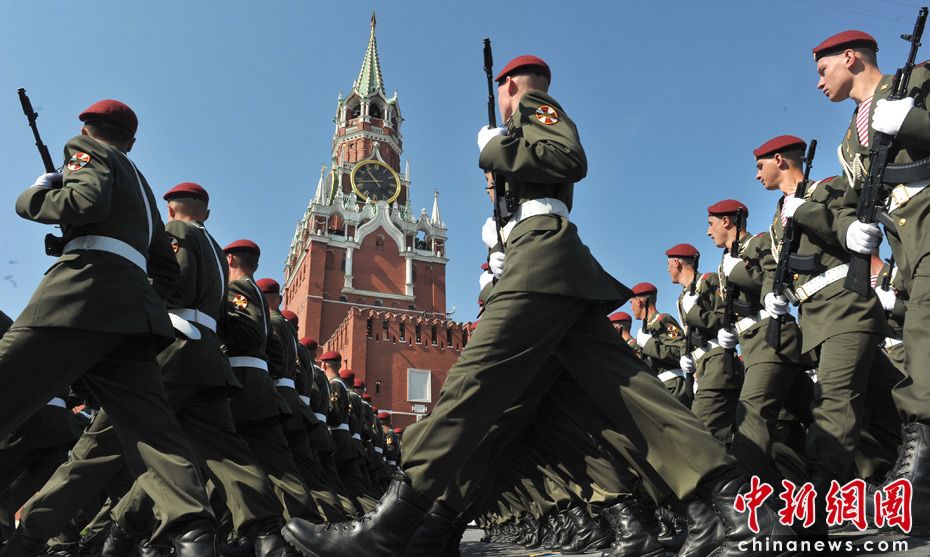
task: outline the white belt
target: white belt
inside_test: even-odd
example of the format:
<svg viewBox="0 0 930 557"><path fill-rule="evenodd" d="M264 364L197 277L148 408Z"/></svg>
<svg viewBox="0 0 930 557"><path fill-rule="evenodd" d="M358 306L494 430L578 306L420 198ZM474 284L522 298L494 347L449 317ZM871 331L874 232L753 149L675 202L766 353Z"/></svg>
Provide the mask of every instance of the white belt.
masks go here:
<svg viewBox="0 0 930 557"><path fill-rule="evenodd" d="M697 348L691 352L693 361L696 363L706 355L710 350L721 347L716 341L708 341L703 347Z"/></svg>
<svg viewBox="0 0 930 557"><path fill-rule="evenodd" d="M133 263L145 273L147 273L147 266L146 257L140 252L128 244L120 240L104 236L90 235L75 238L66 243L62 252L69 252L77 250L91 250L108 252L122 257Z"/></svg>
<svg viewBox="0 0 930 557"><path fill-rule="evenodd" d="M392 460L387 460L386 462L391 465L393 466L397 466L397 465L396 461Z"/></svg>
<svg viewBox="0 0 930 557"><path fill-rule="evenodd" d="M819 291L836 282L845 278L848 272L848 264L843 264L828 270L812 279L796 289L795 294L799 304L806 301Z"/></svg>
<svg viewBox="0 0 930 557"><path fill-rule="evenodd" d="M356 433L352 435L353 439L360 440L361 440L361 437L359 433Z"/></svg>
<svg viewBox="0 0 930 557"><path fill-rule="evenodd" d="M92 420L94 416L92 413L91 413L86 412L88 411L82 410L77 413L86 417L87 418Z"/></svg>
<svg viewBox="0 0 930 557"><path fill-rule="evenodd" d="M890 349L903 343L903 340L890 337L886 337L884 341L883 345L885 349Z"/></svg>
<svg viewBox="0 0 930 557"><path fill-rule="evenodd" d="M760 310L756 315L746 317L735 323L735 327L737 334L741 334L757 323L771 316L770 314L764 310Z"/></svg>
<svg viewBox="0 0 930 557"><path fill-rule="evenodd" d="M232 367L245 367L261 369L266 372L268 371L267 362L260 358L244 356L228 357L229 362Z"/></svg>
<svg viewBox="0 0 930 557"><path fill-rule="evenodd" d="M383 449L380 447L374 447L374 450L379 454L383 454Z"/></svg>
<svg viewBox="0 0 930 557"><path fill-rule="evenodd" d="M662 372L658 375L658 379L663 382L671 380L677 378L685 378L686 376L684 371L680 369L676 369L672 370L669 370Z"/></svg>
<svg viewBox="0 0 930 557"><path fill-rule="evenodd" d="M313 413L320 422L325 424L327 420L326 416L324 414L320 413ZM309 406L309 401L308 404Z"/></svg>
<svg viewBox="0 0 930 557"><path fill-rule="evenodd" d="M53 406L63 408L67 408L65 401L59 397L55 397L51 399L45 404L48 406Z"/></svg>
<svg viewBox="0 0 930 557"><path fill-rule="evenodd" d="M509 221L501 230L502 240L506 242L507 238L517 223L530 217L539 215L554 214L567 219L569 218L569 211L565 203L557 199L551 198L541 198L523 202L517 208L514 214Z"/></svg>
<svg viewBox="0 0 930 557"><path fill-rule="evenodd" d="M293 379L286 378L282 378L275 380L276 387L283 387L288 388L295 389L295 382Z"/></svg>
<svg viewBox="0 0 930 557"><path fill-rule="evenodd" d="M306 405L309 406L311 400L309 396L302 395L298 395L300 400Z"/></svg>
<svg viewBox="0 0 930 557"><path fill-rule="evenodd" d="M176 316L184 320L198 323L215 333L217 327L217 323L215 319L209 315L197 309L183 308L168 309L169 314Z"/></svg>
<svg viewBox="0 0 930 557"><path fill-rule="evenodd" d="M340 430L349 431L349 425L346 423L342 423L337 426L333 427L330 428L333 430Z"/></svg>
<svg viewBox="0 0 930 557"><path fill-rule="evenodd" d="M899 185L892 189L888 199L888 212L890 213L906 204L911 198L924 189L930 184L930 180L923 180L909 185Z"/></svg>

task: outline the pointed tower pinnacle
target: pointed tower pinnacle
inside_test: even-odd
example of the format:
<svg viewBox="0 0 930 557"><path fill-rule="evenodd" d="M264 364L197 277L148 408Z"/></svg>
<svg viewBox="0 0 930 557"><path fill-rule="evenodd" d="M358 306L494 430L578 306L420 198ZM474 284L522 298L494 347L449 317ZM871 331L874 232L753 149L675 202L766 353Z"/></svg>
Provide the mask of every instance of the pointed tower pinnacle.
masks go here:
<svg viewBox="0 0 930 557"><path fill-rule="evenodd" d="M375 35L376 19L373 11L371 21L371 29L369 41L361 69L353 87L354 91L364 98L375 92L379 91L384 95L384 85L383 85Z"/></svg>
<svg viewBox="0 0 930 557"><path fill-rule="evenodd" d="M438 195L439 197L438 189L434 189L434 201L431 214L430 223L435 226L442 227L443 223L441 217L438 202Z"/></svg>
<svg viewBox="0 0 930 557"><path fill-rule="evenodd" d="M316 192L313 199L313 202L322 205L326 205L328 200L328 196L326 196L324 189L324 174L326 169L326 165L322 164L318 183Z"/></svg>

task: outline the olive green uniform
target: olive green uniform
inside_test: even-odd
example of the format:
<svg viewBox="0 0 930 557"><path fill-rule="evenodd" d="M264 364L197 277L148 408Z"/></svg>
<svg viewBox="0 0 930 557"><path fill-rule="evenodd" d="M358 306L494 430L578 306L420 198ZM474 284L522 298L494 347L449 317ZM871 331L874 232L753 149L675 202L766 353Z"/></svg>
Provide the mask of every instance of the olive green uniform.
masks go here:
<svg viewBox="0 0 930 557"><path fill-rule="evenodd" d="M717 333L723 324L722 313L721 283L717 274L707 273L698 277L695 287L696 301L681 318L686 325L694 348L691 355L696 367L695 376L697 387L691 409L717 439L727 444L731 439L734 423L736 406L743 375L742 365L733 352L728 353L716 343ZM682 298L689 292L689 286L682 290L678 300L680 311L684 313ZM732 367L728 372L726 365L727 357Z"/></svg>
<svg viewBox="0 0 930 557"><path fill-rule="evenodd" d="M641 348L633 337L628 344L635 345L638 355L647 362L675 399L690 408L694 399L694 378L683 372L679 367L680 359L685 347L684 335L679 324L671 315L664 313L655 313L648 320L643 330L652 336Z"/></svg>
<svg viewBox="0 0 930 557"><path fill-rule="evenodd" d="M895 187L890 196L891 205L887 206L896 230L886 229L886 235L897 265L903 288L909 295L906 320L903 329L905 364L908 377L894 388L893 395L903 421L930 424L930 344L930 258L926 257L930 252L926 226L930 213L930 193L926 187L918 190ZM909 83L908 96L915 98L915 107L907 114L893 143L898 148L893 163L905 163L930 157L930 122L926 101L930 88L930 67L925 62L914 68ZM851 116L851 122L840 149L846 177L853 187L848 188L846 202L839 211L837 231L839 239L844 240L849 224L854 220L859 191L864 184L869 174L869 148L860 144L856 128L858 109ZM878 100L889 97L893 76L884 76L874 91L870 110L874 111ZM872 118L869 114L870 134Z"/></svg>
<svg viewBox="0 0 930 557"><path fill-rule="evenodd" d="M834 212L842 204L846 188L842 180L825 180L808 184L804 203L797 208L793 218L798 230L798 243L789 260L793 290L802 298L798 311L802 337L801 353L811 352L817 363L817 390L812 409L814 422L808 430L807 451L812 466L823 479L845 482L859 476L854 460L864 419L864 394L878 344L886 335L887 326L880 306L875 298L865 299L844 288L841 272L838 279L807 297L808 291L803 287L817 277L848 262L849 256L838 240ZM781 217L782 198L778 203L771 230L773 243L780 242L783 233ZM773 292L774 268L766 275L762 293Z"/></svg>
<svg viewBox="0 0 930 557"><path fill-rule="evenodd" d="M65 251L46 273L37 290L9 332L0 341L0 405L8 413L0 426L0 437L4 437L55 394L81 378L114 422L129 468L138 478L139 484L154 501L158 526L156 534L197 521L214 522L194 453L180 429L166 395L154 354L156 348L175 336L163 301L178 287L181 277L153 196L143 176L125 154L86 135L72 138L65 147L66 166L61 189L31 188L21 194L16 203L17 213L32 221L61 225Z"/></svg>
<svg viewBox="0 0 930 557"><path fill-rule="evenodd" d="M736 430L730 451L747 471L758 474L774 485L780 485L779 476L786 476L794 482L802 478L792 476L792 471L772 468L773 445L778 441L777 428L780 414L785 406L806 425L811 422L810 407L813 397L814 387L801 362L801 332L791 315L783 317L778 349L772 347L764 340L771 317L762 306L762 290L766 271L774 269L776 262L772 254L772 241L769 233L761 233L754 236L746 234L740 244L739 256L743 263L735 265L727 276L721 267L719 272L728 285L735 285L737 294L733 304L734 314L732 318L739 336L740 348L745 368L745 374L736 414Z"/></svg>
<svg viewBox="0 0 930 557"><path fill-rule="evenodd" d="M404 437L404 469L414 489L426 498L438 497L477 448L488 430L524 393L547 381L544 363L555 355L573 377L566 388L587 394L587 404L574 409L583 424L588 413L601 412L620 433L629 432L625 449L636 454L657 470L679 496L686 496L713 470L734 465L724 449L683 406L674 401L651 371L616 339L616 333L606 317L606 311L626 301L632 293L604 271L581 242L575 226L564 216L544 214L521 219L506 235L506 268L484 308L480 324L448 376L430 418L409 426ZM574 125L553 97L536 90L525 93L508 125L509 136L492 138L482 151L478 166L504 176L511 194L517 203L548 197L560 201L570 210L574 182L586 176L586 159Z"/></svg>

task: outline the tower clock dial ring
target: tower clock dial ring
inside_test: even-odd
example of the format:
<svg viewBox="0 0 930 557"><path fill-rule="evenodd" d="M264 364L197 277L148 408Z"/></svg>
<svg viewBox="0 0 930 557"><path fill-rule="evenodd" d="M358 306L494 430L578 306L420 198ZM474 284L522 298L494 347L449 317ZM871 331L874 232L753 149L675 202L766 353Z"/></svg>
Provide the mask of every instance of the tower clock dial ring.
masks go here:
<svg viewBox="0 0 930 557"><path fill-rule="evenodd" d="M351 185L353 190L358 196L366 201L385 201L392 204L399 196L401 191L401 184L398 174L387 164L378 160L367 160L359 162L351 171Z"/></svg>

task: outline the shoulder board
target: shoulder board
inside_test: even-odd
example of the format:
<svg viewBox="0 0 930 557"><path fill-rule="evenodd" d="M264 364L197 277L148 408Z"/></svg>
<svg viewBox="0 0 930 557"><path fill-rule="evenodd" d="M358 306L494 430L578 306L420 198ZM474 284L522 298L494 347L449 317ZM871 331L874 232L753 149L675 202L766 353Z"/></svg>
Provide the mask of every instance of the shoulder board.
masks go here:
<svg viewBox="0 0 930 557"><path fill-rule="evenodd" d="M712 273L708 272L709 273L705 273L701 276L701 280L705 280L709 279L712 275Z"/></svg>
<svg viewBox="0 0 930 557"><path fill-rule="evenodd" d="M770 233L766 232L761 232L753 236L756 238L759 238L767 236Z"/></svg>

